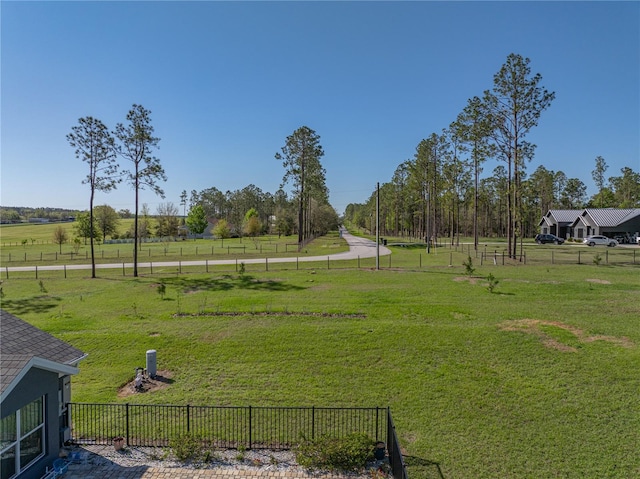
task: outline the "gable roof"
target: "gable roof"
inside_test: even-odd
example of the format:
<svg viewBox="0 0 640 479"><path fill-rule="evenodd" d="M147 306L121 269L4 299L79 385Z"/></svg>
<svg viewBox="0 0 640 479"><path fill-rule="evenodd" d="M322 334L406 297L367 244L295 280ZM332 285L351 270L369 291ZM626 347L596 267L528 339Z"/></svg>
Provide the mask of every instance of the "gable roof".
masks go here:
<svg viewBox="0 0 640 479"><path fill-rule="evenodd" d="M597 209L587 208L581 213L580 217L587 219L587 222L593 226L606 227L614 227L631 219L637 216L640 216L640 208L625 209L609 208L603 208Z"/></svg>
<svg viewBox="0 0 640 479"><path fill-rule="evenodd" d="M549 214L555 218L557 222L564 222L569 223L573 222L582 210L549 210Z"/></svg>
<svg viewBox="0 0 640 479"><path fill-rule="evenodd" d="M555 224L565 223L568 224L572 223L580 214L584 210L549 210L544 216L540 222L539 227L544 222L548 224L554 224L554 221L549 221L549 217L555 220Z"/></svg>
<svg viewBox="0 0 640 479"><path fill-rule="evenodd" d="M36 367L63 374L76 374L78 371L76 367L78 362L87 355L83 352L5 311L0 308L0 397L4 398L15 386L31 367Z"/></svg>

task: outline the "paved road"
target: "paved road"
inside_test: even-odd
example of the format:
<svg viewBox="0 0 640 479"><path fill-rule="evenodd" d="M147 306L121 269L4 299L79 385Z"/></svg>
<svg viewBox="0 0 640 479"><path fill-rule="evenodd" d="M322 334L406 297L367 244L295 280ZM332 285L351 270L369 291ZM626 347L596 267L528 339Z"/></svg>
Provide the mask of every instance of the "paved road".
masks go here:
<svg viewBox="0 0 640 479"><path fill-rule="evenodd" d="M342 235L349 245L349 251L328 255L319 256L299 257L251 258L240 260L246 264L263 264L266 260L269 264L278 263L294 263L298 261L310 262L314 261L341 260L349 260L361 258L369 258L377 256L377 250L375 241L351 235L346 230L342 230ZM138 268L163 267L214 265L225 265L236 264L238 260L234 259L216 260L177 261L159 262L138 262ZM73 265L49 265L9 267L3 268L9 272L37 271L58 270L91 270L91 264L75 264ZM112 269L133 268L133 263L110 263L106 264L96 264L96 269ZM380 256L392 254L389 249L380 244L379 249Z"/></svg>

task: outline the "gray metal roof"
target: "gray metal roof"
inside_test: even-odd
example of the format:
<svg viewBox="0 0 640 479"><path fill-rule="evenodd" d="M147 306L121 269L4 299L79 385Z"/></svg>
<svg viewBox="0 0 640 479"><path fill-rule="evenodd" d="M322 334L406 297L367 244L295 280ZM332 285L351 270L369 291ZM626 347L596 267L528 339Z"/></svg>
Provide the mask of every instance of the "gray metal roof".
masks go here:
<svg viewBox="0 0 640 479"><path fill-rule="evenodd" d="M594 221L589 222L595 226L606 227L614 227L630 219L640 215L640 208L630 209L605 208L597 209L591 209L589 208L584 210L581 216L587 216Z"/></svg>
<svg viewBox="0 0 640 479"><path fill-rule="evenodd" d="M2 393L34 358L37 358L67 366L75 366L77 362L86 356L83 352L5 311L0 308L0 393Z"/></svg>
<svg viewBox="0 0 640 479"><path fill-rule="evenodd" d="M555 219L557 223L572 223L580 214L584 210L549 210L546 216L551 216Z"/></svg>

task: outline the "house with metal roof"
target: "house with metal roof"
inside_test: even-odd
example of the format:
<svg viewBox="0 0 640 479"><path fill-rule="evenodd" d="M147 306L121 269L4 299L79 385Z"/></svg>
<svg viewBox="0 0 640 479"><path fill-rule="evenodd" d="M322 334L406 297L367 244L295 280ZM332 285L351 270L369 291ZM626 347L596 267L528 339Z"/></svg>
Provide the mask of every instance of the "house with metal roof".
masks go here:
<svg viewBox="0 0 640 479"><path fill-rule="evenodd" d="M607 208L596 209L588 208L582 211L576 219L572 222L571 227L574 238L582 238L594 235L602 235L610 237L627 234L639 236L637 234L640 230L640 208L627 209Z"/></svg>
<svg viewBox="0 0 640 479"><path fill-rule="evenodd" d="M580 214L582 210L549 210L542 218L539 224L541 234L552 234L565 239L571 237L571 225Z"/></svg>
<svg viewBox="0 0 640 479"><path fill-rule="evenodd" d="M71 376L77 374L79 361L87 356L83 352L5 311L0 308L0 479L33 479L42 477L46 470L59 455L61 447L69 438L69 421L67 406L71 398Z"/></svg>

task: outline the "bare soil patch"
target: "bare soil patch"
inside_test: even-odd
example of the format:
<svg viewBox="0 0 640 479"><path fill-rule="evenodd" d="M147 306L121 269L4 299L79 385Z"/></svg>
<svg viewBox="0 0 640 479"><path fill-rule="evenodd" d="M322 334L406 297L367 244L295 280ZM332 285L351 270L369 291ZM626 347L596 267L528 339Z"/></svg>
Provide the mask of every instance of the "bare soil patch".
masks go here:
<svg viewBox="0 0 640 479"><path fill-rule="evenodd" d="M611 284L611 282L607 280L595 279L586 279L587 282L599 284Z"/></svg>
<svg viewBox="0 0 640 479"><path fill-rule="evenodd" d="M134 395L152 392L164 389L173 383L172 376L173 378L173 372L166 370L157 371L155 378L144 376L140 387L136 389L135 384L135 378L120 388L117 395L118 398L125 398Z"/></svg>
<svg viewBox="0 0 640 479"><path fill-rule="evenodd" d="M629 338L623 337L617 338L617 337L601 335L587 335L582 329L556 321L548 321L532 319L523 319L521 320L513 320L502 323L499 327L505 331L518 331L537 336L546 347L564 352L577 352L575 347L565 344L552 337L540 328L542 326L551 326L559 328L569 332L574 335L579 342L584 343L590 343L596 341L605 341L622 347L629 348L635 345Z"/></svg>

